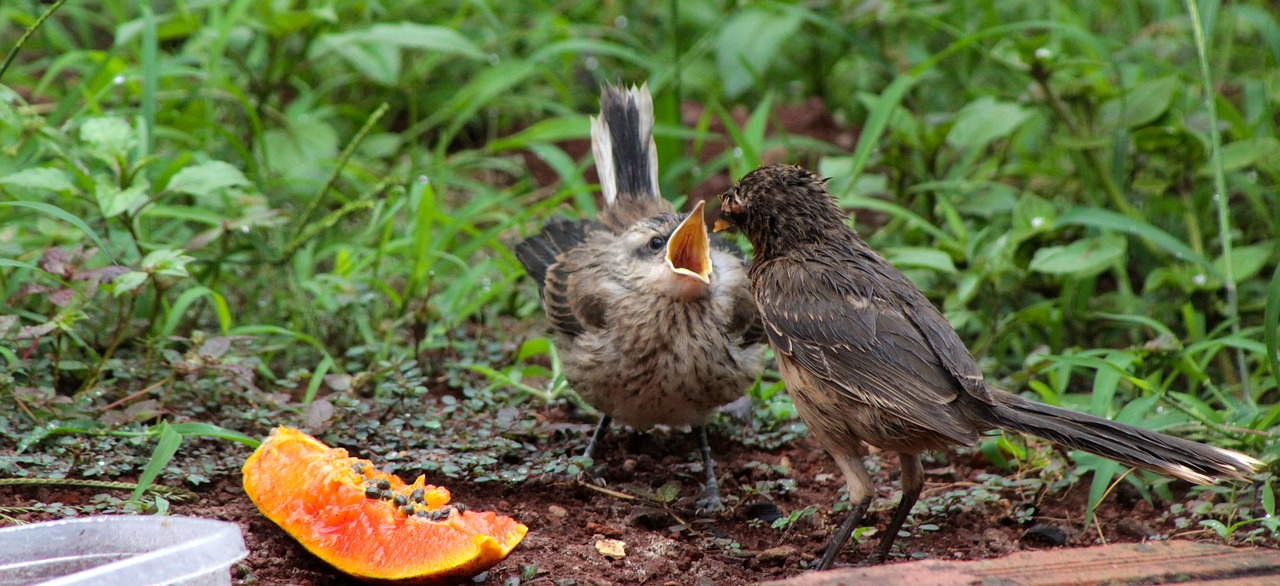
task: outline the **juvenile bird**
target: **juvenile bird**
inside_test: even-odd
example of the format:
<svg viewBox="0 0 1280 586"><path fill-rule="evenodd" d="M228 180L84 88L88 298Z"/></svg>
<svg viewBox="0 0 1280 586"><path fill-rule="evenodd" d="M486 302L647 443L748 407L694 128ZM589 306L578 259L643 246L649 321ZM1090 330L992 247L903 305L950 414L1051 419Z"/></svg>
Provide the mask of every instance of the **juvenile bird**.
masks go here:
<svg viewBox="0 0 1280 586"><path fill-rule="evenodd" d="M704 422L713 410L740 397L762 370L759 323L740 252L725 242L709 239L700 201L689 214L680 214L659 193L651 97L646 86L627 90L606 85L600 99L600 115L591 121L592 146L605 203L598 221L549 220L539 234L516 245L515 254L539 286L567 381L586 402L604 413L584 452L590 458L614 420L636 427L690 425L696 431L707 477L702 505L709 510L723 508Z"/></svg>
<svg viewBox="0 0 1280 586"><path fill-rule="evenodd" d="M876 490L862 460L867 443L899 454L902 495L871 562L884 561L924 485L920 453L953 445L973 445L982 432L999 428L1030 434L1134 466L1205 485L1221 478L1244 479L1264 465L1251 456L1036 402L988 386L975 360L948 321L902 273L874 251L845 223L845 216L818 177L796 166L769 165L750 172L721 197L723 226L737 225L753 244L754 256L750 271L753 293L782 375L800 416L845 476L852 509L830 542L816 568L827 569L865 514Z"/></svg>

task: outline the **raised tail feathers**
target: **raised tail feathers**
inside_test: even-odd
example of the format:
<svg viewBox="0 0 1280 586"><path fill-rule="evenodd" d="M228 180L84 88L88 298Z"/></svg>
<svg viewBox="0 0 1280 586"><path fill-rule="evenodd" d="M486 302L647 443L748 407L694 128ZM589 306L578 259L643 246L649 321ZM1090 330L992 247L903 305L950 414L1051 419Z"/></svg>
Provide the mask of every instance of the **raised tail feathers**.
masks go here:
<svg viewBox="0 0 1280 586"><path fill-rule="evenodd" d="M623 88L606 84L602 90L600 101L600 116L591 118L592 147L605 201L606 207L630 203L650 204L648 200L661 200L658 184L657 152L652 133L654 124L653 102L646 83L639 87Z"/></svg>

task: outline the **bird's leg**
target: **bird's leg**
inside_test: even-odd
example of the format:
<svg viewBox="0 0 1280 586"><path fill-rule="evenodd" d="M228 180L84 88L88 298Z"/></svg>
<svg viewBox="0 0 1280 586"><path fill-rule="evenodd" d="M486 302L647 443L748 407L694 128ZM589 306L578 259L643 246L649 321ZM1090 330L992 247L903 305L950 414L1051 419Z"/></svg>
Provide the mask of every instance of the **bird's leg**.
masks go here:
<svg viewBox="0 0 1280 586"><path fill-rule="evenodd" d="M854 529L859 526L869 507L872 498L869 493L853 505L849 513L829 542L815 570L822 571L830 568L838 554L850 537Z"/></svg>
<svg viewBox="0 0 1280 586"><path fill-rule="evenodd" d="M705 511L714 512L722 511L724 507L721 497L716 476L714 460L712 459L707 430L705 424L693 427L699 438L700 451L707 477L703 495L699 501L699 507Z"/></svg>
<svg viewBox="0 0 1280 586"><path fill-rule="evenodd" d="M592 458L597 445L601 443L604 437L607 433L612 421L611 417L607 415L603 415L600 420L590 439L583 455L588 458Z"/></svg>
<svg viewBox="0 0 1280 586"><path fill-rule="evenodd" d="M908 454L899 452L901 467L900 482L902 490L902 495L889 524L877 548L868 561L871 564L878 564L885 561L905 521L919 497L923 486L923 469L918 454Z"/></svg>
<svg viewBox="0 0 1280 586"><path fill-rule="evenodd" d="M837 464L844 474L848 488L848 495L852 508L826 548L815 569L819 571L829 569L840 551L849 539L854 529L858 527L869 508L874 492L872 481L859 454L846 455L832 452Z"/></svg>

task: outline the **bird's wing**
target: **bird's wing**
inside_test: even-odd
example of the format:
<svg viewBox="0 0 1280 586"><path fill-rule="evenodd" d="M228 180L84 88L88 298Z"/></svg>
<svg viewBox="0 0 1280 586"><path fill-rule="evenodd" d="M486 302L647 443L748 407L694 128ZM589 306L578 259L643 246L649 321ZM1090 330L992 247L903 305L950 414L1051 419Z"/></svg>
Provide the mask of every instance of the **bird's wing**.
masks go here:
<svg viewBox="0 0 1280 586"><path fill-rule="evenodd" d="M565 218L553 217L545 223L539 233L520 242L514 248L514 253L525 269L527 274L535 280L541 292L545 286L547 272L550 266L557 262L558 257L567 250L580 246L585 242L589 231L604 228L593 222L569 220Z"/></svg>
<svg viewBox="0 0 1280 586"><path fill-rule="evenodd" d="M606 272L599 259L600 254L587 244L566 251L559 256L556 262L547 268L543 297L548 320L555 330L574 338L590 329L603 329L606 325L605 318L608 305L608 297L602 285Z"/></svg>
<svg viewBox="0 0 1280 586"><path fill-rule="evenodd" d="M909 422L967 444L974 440L974 429L956 409L947 407L969 386L951 371L970 372L969 365L948 365L962 359L955 356L940 356L931 337L943 335L939 330L944 329L957 337L943 317L911 286L927 308L906 304L886 286L887 281L876 265L826 259L801 262L780 258L768 261L756 271L755 295L763 318L765 332L776 353L783 354L814 377L853 400L879 408ZM971 365L981 384L977 363ZM968 363L974 362L965 350Z"/></svg>
<svg viewBox="0 0 1280 586"><path fill-rule="evenodd" d="M741 348L765 342L763 326L756 303L749 286L736 287L729 284L731 294L730 301L730 318L725 330L732 335L742 334ZM746 286L749 263L738 246L717 234L712 234L709 239L712 248L729 254L739 264L732 266L724 266L720 269L726 272L721 283L741 282Z"/></svg>

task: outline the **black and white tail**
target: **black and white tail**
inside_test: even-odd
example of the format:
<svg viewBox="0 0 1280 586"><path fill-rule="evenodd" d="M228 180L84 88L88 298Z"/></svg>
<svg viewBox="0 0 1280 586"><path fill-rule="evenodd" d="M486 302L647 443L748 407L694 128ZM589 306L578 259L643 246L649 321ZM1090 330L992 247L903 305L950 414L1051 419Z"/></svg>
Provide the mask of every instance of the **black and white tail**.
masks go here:
<svg viewBox="0 0 1280 586"><path fill-rule="evenodd" d="M671 205L661 198L658 183L657 151L652 133L654 124L653 101L646 84L626 89L606 84L601 93L599 117L591 117L591 131L593 152L606 207L600 219L611 228L621 229L641 219L671 211Z"/></svg>
<svg viewBox="0 0 1280 586"><path fill-rule="evenodd" d="M607 229L618 232L643 219L674 211L670 203L661 197L658 185L656 148L652 134L654 122L653 101L646 84L626 89L606 84L602 90L599 116L591 118L592 147L605 201L598 223L586 220L575 221L559 218L550 219L538 234L530 237L516 245L514 252L530 276L538 283L540 291L545 287L548 268L555 264L560 254L584 244L590 231Z"/></svg>

